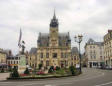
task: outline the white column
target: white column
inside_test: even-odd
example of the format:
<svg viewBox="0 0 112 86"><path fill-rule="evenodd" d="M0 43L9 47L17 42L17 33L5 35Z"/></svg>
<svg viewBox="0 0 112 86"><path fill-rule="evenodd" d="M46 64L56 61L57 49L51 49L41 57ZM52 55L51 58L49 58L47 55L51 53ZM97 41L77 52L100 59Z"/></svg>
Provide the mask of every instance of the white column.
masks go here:
<svg viewBox="0 0 112 86"><path fill-rule="evenodd" d="M112 66L112 60L111 62L112 59L110 57L110 69Z"/></svg>
<svg viewBox="0 0 112 86"><path fill-rule="evenodd" d="M109 56L109 68L111 68L111 60Z"/></svg>
<svg viewBox="0 0 112 86"><path fill-rule="evenodd" d="M91 68L93 68L93 62L90 63L92 63Z"/></svg>

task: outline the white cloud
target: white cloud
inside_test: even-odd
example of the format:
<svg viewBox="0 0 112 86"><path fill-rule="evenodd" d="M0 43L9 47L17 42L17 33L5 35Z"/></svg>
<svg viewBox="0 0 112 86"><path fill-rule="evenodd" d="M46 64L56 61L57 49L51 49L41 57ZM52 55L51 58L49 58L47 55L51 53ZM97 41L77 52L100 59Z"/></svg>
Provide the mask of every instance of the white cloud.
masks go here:
<svg viewBox="0 0 112 86"><path fill-rule="evenodd" d="M6 48L11 49L15 52L19 51L18 50L17 44L19 35L19 30L21 26L23 33L23 38L26 42L26 46L28 51L32 46L37 46L37 37L39 32L49 32L49 26L50 20L52 17L54 8L56 9L56 13L57 17L59 20L59 31L62 32L70 32L72 41L72 46L76 46L78 44L74 43L74 41L73 39L74 35L81 34L85 35L84 36L84 41L82 45L83 47L84 45L84 44L90 37L96 40L97 41L102 41L104 36L108 29L111 29L112 19L112 10L111 6L112 1L110 0L0 0L0 48Z"/></svg>

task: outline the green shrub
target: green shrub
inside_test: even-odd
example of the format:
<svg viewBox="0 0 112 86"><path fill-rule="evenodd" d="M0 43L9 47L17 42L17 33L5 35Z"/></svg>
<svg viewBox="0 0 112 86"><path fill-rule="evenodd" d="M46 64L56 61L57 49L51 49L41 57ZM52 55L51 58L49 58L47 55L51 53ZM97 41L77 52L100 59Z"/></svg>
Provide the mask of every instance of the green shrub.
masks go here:
<svg viewBox="0 0 112 86"><path fill-rule="evenodd" d="M9 72L12 72L12 68L10 66L8 69Z"/></svg>
<svg viewBox="0 0 112 86"><path fill-rule="evenodd" d="M65 74L65 70L63 69L58 69L60 70L56 70L56 74L64 75Z"/></svg>
<svg viewBox="0 0 112 86"><path fill-rule="evenodd" d="M1 73L4 73L4 68L2 68L1 71Z"/></svg>
<svg viewBox="0 0 112 86"><path fill-rule="evenodd" d="M54 66L51 66L48 71L48 73L53 73L54 71Z"/></svg>
<svg viewBox="0 0 112 86"><path fill-rule="evenodd" d="M56 66L56 70L60 70L60 67Z"/></svg>
<svg viewBox="0 0 112 86"><path fill-rule="evenodd" d="M17 69L16 66L14 66L13 71L11 74L11 77L15 78L19 77L19 74Z"/></svg>
<svg viewBox="0 0 112 86"><path fill-rule="evenodd" d="M42 64L39 64L39 71L42 67Z"/></svg>
<svg viewBox="0 0 112 86"><path fill-rule="evenodd" d="M28 69L27 67L26 70L25 69L24 74L30 74L29 70Z"/></svg>
<svg viewBox="0 0 112 86"><path fill-rule="evenodd" d="M69 69L72 75L75 75L76 71L75 67L74 66L70 66Z"/></svg>
<svg viewBox="0 0 112 86"><path fill-rule="evenodd" d="M49 67L54 70L54 66Z"/></svg>

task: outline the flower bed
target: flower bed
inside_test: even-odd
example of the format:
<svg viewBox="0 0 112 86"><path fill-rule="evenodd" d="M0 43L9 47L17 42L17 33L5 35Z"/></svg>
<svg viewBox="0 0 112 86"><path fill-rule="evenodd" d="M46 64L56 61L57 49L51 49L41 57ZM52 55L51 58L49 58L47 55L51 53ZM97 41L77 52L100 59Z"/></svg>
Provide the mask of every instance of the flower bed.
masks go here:
<svg viewBox="0 0 112 86"><path fill-rule="evenodd" d="M18 80L23 79L39 79L52 78L59 78L64 77L75 76L80 75L80 74L79 70L78 70L73 67L69 67L71 68L66 69L68 68L62 68L52 69L52 67L49 71L48 69L48 73L43 72L42 70L35 72L31 74L20 74L19 77L14 78L16 77L11 77L7 79L10 80L15 80L20 79Z"/></svg>

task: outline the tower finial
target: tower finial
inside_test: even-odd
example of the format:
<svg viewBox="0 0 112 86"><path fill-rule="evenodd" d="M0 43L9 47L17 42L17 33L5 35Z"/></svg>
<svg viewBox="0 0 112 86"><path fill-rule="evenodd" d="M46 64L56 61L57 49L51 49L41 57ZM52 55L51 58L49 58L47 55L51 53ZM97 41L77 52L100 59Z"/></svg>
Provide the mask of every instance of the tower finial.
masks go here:
<svg viewBox="0 0 112 86"><path fill-rule="evenodd" d="M55 11L55 7L54 9L54 14L53 19L56 19Z"/></svg>
<svg viewBox="0 0 112 86"><path fill-rule="evenodd" d="M56 19L55 10L54 8L54 12L53 19L51 19L50 26L51 27L58 27L58 19Z"/></svg>

